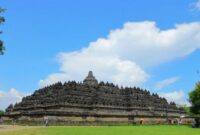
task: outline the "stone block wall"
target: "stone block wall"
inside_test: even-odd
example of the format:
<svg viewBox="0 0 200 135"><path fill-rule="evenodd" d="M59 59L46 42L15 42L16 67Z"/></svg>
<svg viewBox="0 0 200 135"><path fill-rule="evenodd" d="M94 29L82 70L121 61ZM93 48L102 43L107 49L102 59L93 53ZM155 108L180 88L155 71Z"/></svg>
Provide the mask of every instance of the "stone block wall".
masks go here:
<svg viewBox="0 0 200 135"><path fill-rule="evenodd" d="M5 123L12 124L13 120L16 124L31 125L44 125L45 121L45 118L48 118L49 124L50 125L127 125L144 124L178 124L177 121L180 118L175 118L157 117L136 117L132 118L124 117L96 117L90 116L86 117L80 116L52 116L38 117L23 116L16 118L2 117ZM195 119L187 117L189 118L182 118L181 120L181 124L193 124ZM172 122L170 123L169 123L169 119ZM141 122L142 120L142 124Z"/></svg>

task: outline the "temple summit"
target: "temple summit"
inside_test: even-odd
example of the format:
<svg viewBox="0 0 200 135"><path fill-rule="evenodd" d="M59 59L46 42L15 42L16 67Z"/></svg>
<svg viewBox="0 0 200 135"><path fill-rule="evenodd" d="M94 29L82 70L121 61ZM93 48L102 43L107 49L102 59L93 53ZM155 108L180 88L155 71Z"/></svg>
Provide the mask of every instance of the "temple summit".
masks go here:
<svg viewBox="0 0 200 135"><path fill-rule="evenodd" d="M49 119L49 124L62 125L97 125L120 124L136 124L141 122L146 124L163 123L167 123L171 121L175 120L185 115L184 111L176 106L175 102L168 103L166 99L162 97L160 97L156 94L152 94L148 91L137 87L119 87L113 83L103 82L98 82L91 70L88 75L80 84L74 81L70 81L63 83L59 82L43 88L36 90L32 95L24 97L21 102L9 106L6 110L4 117L5 121L9 121L14 120L19 123L29 123L40 124L44 121L44 117ZM185 117L183 122L188 123L192 121L189 117Z"/></svg>

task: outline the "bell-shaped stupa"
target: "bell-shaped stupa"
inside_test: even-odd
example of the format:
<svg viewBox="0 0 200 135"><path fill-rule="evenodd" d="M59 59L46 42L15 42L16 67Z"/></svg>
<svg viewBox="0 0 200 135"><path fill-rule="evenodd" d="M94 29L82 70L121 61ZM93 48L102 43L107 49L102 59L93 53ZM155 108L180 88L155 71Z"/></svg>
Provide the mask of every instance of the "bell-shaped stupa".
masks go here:
<svg viewBox="0 0 200 135"><path fill-rule="evenodd" d="M99 84L98 83L98 82L95 77L94 75L93 77L93 72L91 71L89 71L88 76L84 79L83 83L91 86Z"/></svg>

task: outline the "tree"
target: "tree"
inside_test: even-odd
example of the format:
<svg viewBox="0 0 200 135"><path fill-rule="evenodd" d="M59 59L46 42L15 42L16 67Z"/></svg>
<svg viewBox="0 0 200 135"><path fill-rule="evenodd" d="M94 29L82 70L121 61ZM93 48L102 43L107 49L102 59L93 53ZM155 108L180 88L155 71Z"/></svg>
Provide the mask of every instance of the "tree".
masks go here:
<svg viewBox="0 0 200 135"><path fill-rule="evenodd" d="M191 92L189 94L189 101L191 104L190 111L193 115L193 116L197 117L195 119L196 123L196 127L197 125L199 128L200 122L200 82L198 82L197 84L196 82L196 86L195 89Z"/></svg>
<svg viewBox="0 0 200 135"><path fill-rule="evenodd" d="M0 41L0 55L2 55L3 54L5 49L4 44L4 43L1 39ZM5 18L2 16L0 16L0 24L3 24L5 22ZM5 9L4 9L0 7L0 13L5 12ZM0 31L0 35L1 34L4 32Z"/></svg>
<svg viewBox="0 0 200 135"><path fill-rule="evenodd" d="M2 110L0 110L0 115L3 115L5 112Z"/></svg>

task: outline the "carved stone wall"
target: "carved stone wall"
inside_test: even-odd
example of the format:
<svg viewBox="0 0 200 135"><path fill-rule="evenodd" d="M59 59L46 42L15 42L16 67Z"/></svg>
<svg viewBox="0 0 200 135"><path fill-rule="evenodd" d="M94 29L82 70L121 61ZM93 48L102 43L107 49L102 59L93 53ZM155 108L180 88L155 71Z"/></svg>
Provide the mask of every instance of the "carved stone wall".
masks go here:
<svg viewBox="0 0 200 135"><path fill-rule="evenodd" d="M36 116L40 117L49 116L59 116L92 117L127 117L125 118L132 117L141 116L150 117L179 117L185 113L180 109L178 109L174 103L168 103L166 99L160 97L156 94L151 94L149 91L134 87L132 88L127 87L123 88L124 87L119 88L118 86L111 83L98 82L90 71L83 83L78 83L74 81L70 81L63 84L60 82L38 90L31 95L23 98L21 102L12 106L11 104L7 109L6 115L11 117L28 116Z"/></svg>

